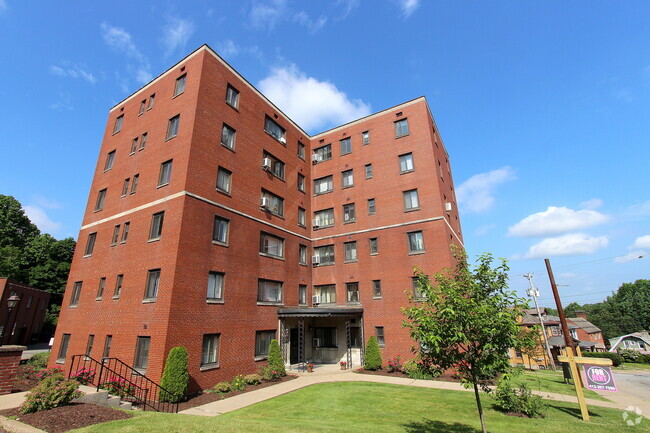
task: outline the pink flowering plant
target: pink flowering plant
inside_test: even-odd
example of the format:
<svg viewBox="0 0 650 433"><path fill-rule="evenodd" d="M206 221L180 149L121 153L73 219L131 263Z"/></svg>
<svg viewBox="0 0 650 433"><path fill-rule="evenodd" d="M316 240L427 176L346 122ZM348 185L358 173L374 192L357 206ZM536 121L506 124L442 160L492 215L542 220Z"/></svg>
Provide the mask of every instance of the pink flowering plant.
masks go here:
<svg viewBox="0 0 650 433"><path fill-rule="evenodd" d="M127 397L135 395L135 387L124 379L116 377L110 377L109 379L100 384L100 388L107 390L111 394L122 397Z"/></svg>
<svg viewBox="0 0 650 433"><path fill-rule="evenodd" d="M397 355L396 357L388 361L388 371L391 372L402 372L403 370L403 365L401 362L400 355Z"/></svg>
<svg viewBox="0 0 650 433"><path fill-rule="evenodd" d="M73 374L70 378L78 381L80 384L85 385L92 382L95 376L95 371L91 369L81 368L77 372Z"/></svg>
<svg viewBox="0 0 650 433"><path fill-rule="evenodd" d="M53 375L44 379L28 393L25 400L20 409L20 414L26 414L51 409L69 404L74 399L84 395L78 390L79 384L76 380L64 379L62 375Z"/></svg>
<svg viewBox="0 0 650 433"><path fill-rule="evenodd" d="M65 374L62 368L57 367L53 367L51 368L47 368L42 370L36 375L41 382L43 380L50 377L60 377L61 379L65 378Z"/></svg>

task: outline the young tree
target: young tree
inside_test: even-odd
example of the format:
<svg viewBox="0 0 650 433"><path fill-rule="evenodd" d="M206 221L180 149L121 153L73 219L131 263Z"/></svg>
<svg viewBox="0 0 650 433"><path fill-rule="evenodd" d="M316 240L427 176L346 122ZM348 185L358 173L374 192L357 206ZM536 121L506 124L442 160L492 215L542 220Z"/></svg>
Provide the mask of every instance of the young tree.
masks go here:
<svg viewBox="0 0 650 433"><path fill-rule="evenodd" d="M270 344L268 358L268 366L273 370L277 372L282 376L286 376L286 372L283 358L282 357L281 349L278 340L272 339Z"/></svg>
<svg viewBox="0 0 650 433"><path fill-rule="evenodd" d="M378 342L375 336L370 336L367 343L365 352L364 357L364 369L369 370L382 370L382 359L381 352L379 347Z"/></svg>
<svg viewBox="0 0 650 433"><path fill-rule="evenodd" d="M160 384L162 388L170 392L161 391L159 397L160 401L176 403L186 399L189 386L188 359L188 351L184 346L174 347L170 350L167 358Z"/></svg>
<svg viewBox="0 0 650 433"><path fill-rule="evenodd" d="M489 384L498 374L507 372L510 368L508 354L510 347L521 347L517 318L526 306L525 301L507 288L507 262L502 259L499 265L492 269L493 257L489 254L480 255L473 270L468 264L466 254L462 251L456 250L454 254L457 264L455 269L448 269L434 275L434 283L420 270L415 271L419 286L426 299L415 301L411 295L412 305L403 309L406 319L403 324L410 329L411 338L420 343L420 357L429 360L444 370L454 368L466 388L473 387L483 432L487 433L480 397L479 388L489 392Z"/></svg>

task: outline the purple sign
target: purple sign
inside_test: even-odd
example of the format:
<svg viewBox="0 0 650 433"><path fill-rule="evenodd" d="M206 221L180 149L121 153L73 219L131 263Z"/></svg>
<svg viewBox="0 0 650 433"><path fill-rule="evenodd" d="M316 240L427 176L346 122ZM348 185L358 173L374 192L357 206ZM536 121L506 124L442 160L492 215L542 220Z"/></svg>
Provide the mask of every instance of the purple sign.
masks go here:
<svg viewBox="0 0 650 433"><path fill-rule="evenodd" d="M610 367L604 366L583 365L584 374L587 380L587 388L592 390L605 391L617 391L612 372Z"/></svg>

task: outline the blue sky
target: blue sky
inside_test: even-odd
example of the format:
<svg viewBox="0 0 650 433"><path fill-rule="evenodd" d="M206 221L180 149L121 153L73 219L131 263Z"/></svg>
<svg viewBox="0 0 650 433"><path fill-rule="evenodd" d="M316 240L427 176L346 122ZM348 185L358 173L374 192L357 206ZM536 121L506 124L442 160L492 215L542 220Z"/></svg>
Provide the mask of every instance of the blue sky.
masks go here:
<svg viewBox="0 0 650 433"><path fill-rule="evenodd" d="M524 290L528 282L520 275L532 271L544 304L552 305L542 258L550 257L565 303L600 301L623 282L649 277L650 227L650 121L650 3L644 1L612 2L482 1L371 0L294 1L288 0L250 1L32 2L0 0L0 78L3 82L0 193L17 196L39 227L57 237L77 236L109 108L205 42L212 47L304 128L313 133L422 95L426 96L450 156L459 201L466 246L471 256L486 251L511 260L511 287Z"/></svg>

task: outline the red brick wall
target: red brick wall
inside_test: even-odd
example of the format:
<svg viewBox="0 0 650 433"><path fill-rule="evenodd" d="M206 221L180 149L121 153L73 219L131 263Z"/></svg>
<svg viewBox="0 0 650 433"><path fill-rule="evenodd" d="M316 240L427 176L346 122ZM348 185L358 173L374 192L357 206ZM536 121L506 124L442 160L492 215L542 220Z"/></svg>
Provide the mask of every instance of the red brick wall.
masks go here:
<svg viewBox="0 0 650 433"><path fill-rule="evenodd" d="M0 278L0 326L4 326L7 322L8 306L7 301L13 291L20 299L17 306L13 308L1 344L18 344L25 345L30 343L32 337L41 333L44 321L46 310L49 304L50 294L42 290L5 278Z"/></svg>
<svg viewBox="0 0 650 433"><path fill-rule="evenodd" d="M11 393L14 381L16 376L22 353L27 348L24 346L2 346L0 349L0 395L3 395Z"/></svg>

